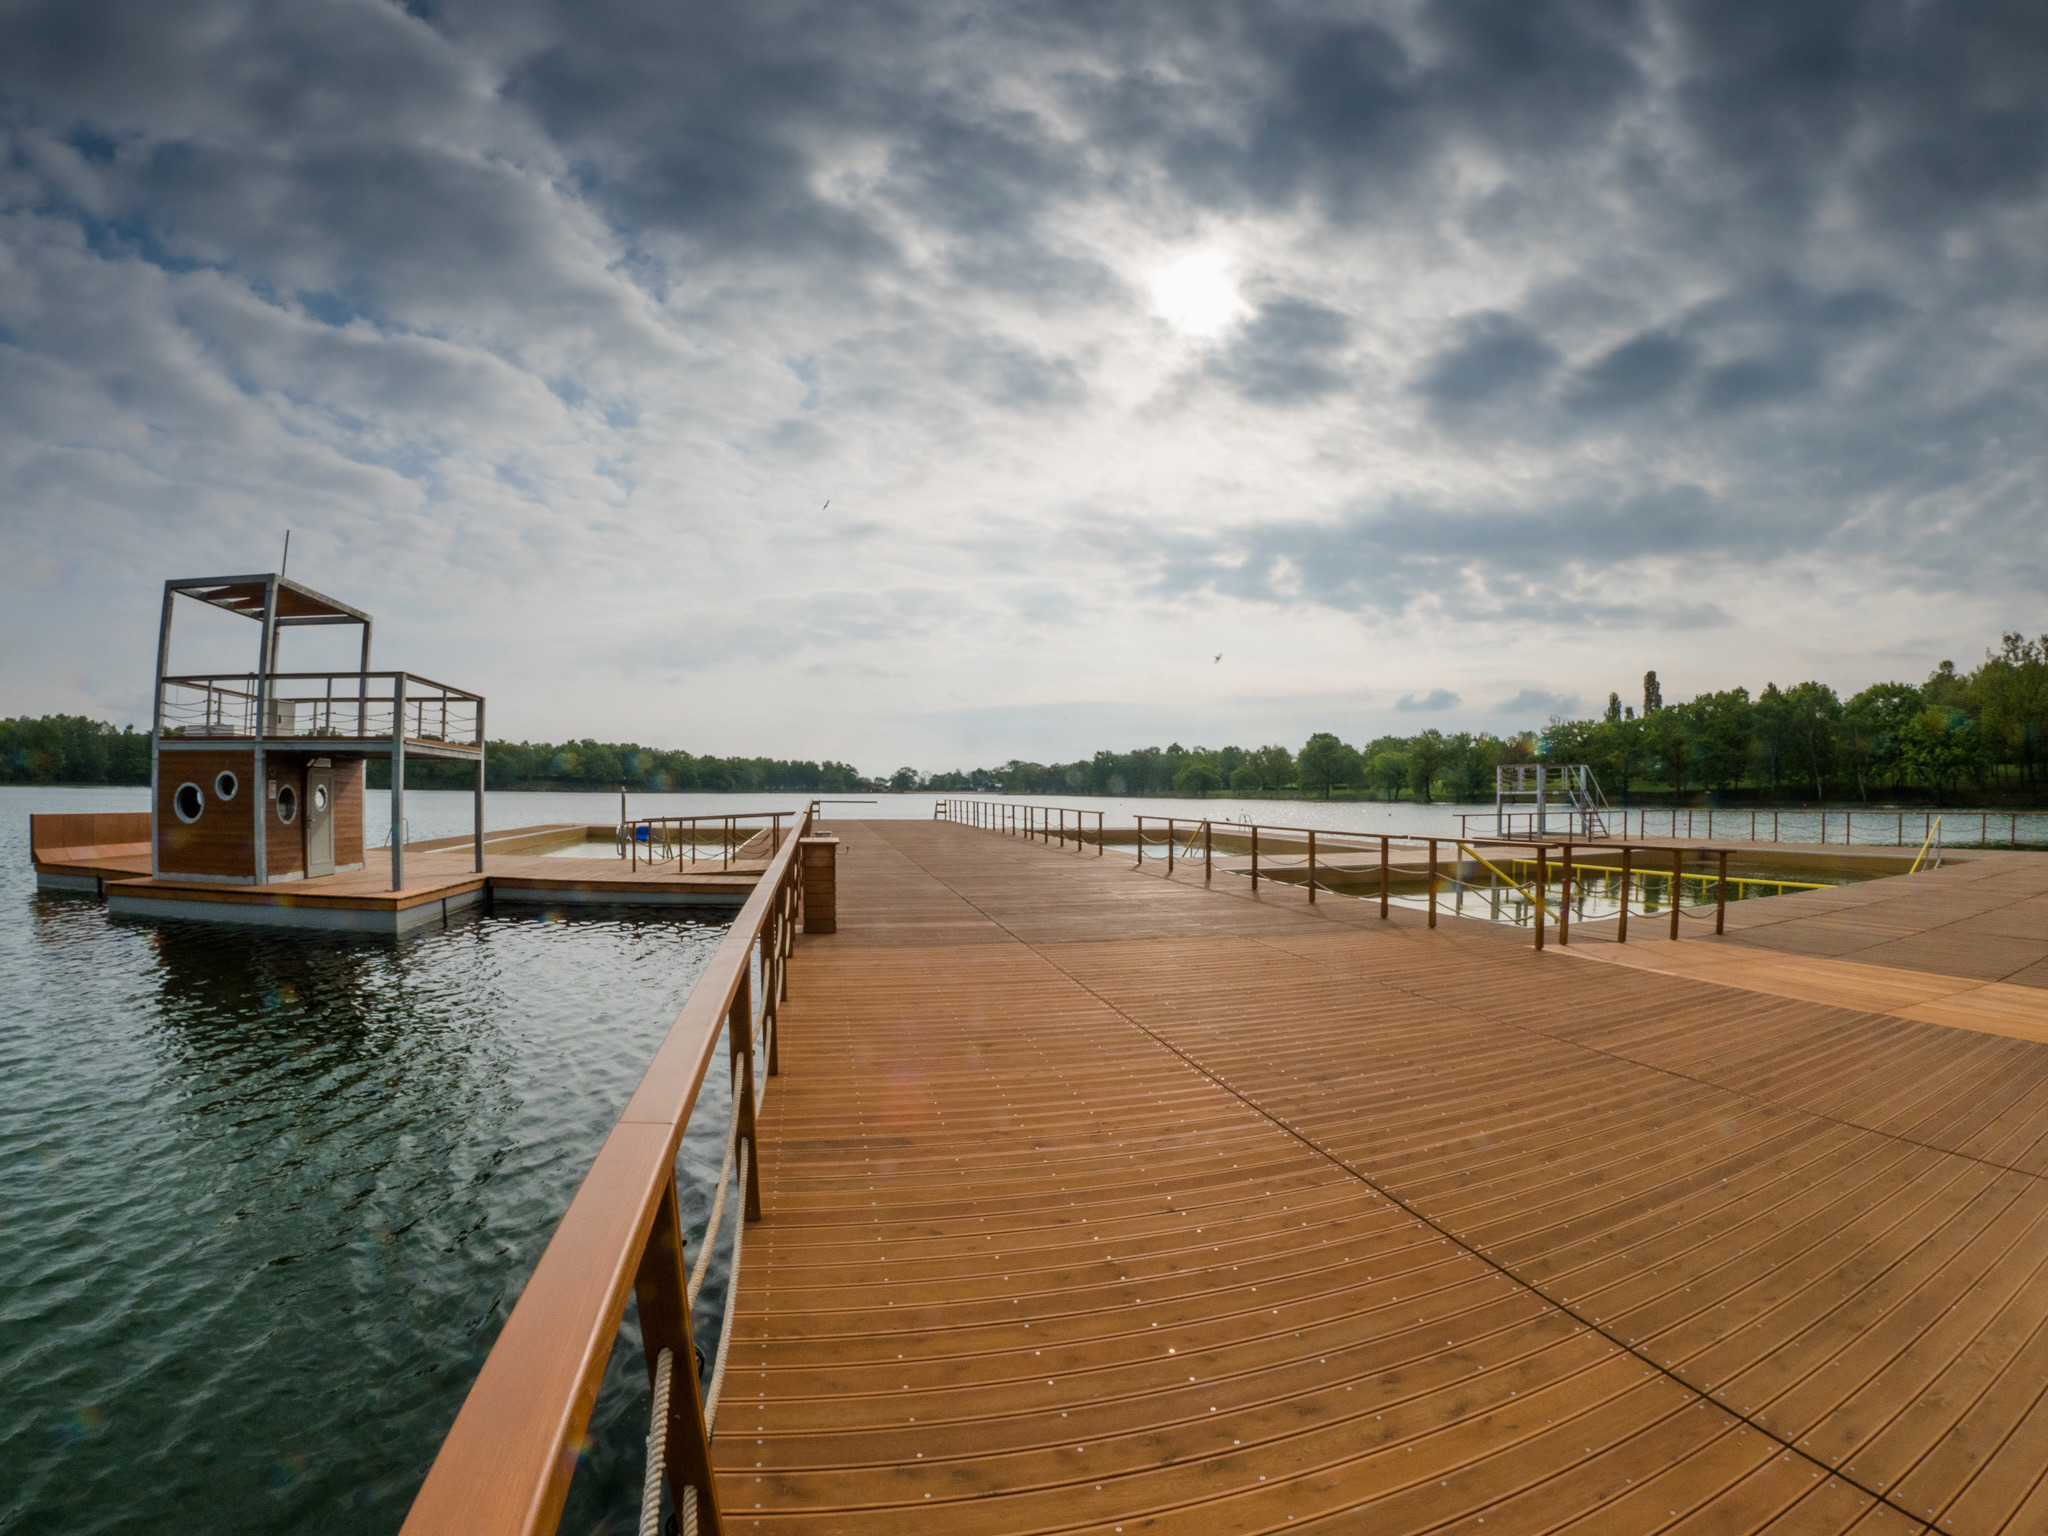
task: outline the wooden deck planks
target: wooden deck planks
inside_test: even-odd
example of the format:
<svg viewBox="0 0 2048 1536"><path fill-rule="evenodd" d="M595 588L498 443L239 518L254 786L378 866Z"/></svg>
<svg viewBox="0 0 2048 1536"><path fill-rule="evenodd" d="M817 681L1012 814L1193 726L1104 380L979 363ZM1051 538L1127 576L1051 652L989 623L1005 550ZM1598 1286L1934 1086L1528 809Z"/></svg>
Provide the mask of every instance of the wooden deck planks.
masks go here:
<svg viewBox="0 0 2048 1536"><path fill-rule="evenodd" d="M842 824L840 932L800 943L763 1130L764 1222L751 1229L717 1449L732 1527L779 1531L1348 1530L2026 1531L2048 1461L2048 1046L1512 946L1277 889L1219 891L955 826Z"/></svg>

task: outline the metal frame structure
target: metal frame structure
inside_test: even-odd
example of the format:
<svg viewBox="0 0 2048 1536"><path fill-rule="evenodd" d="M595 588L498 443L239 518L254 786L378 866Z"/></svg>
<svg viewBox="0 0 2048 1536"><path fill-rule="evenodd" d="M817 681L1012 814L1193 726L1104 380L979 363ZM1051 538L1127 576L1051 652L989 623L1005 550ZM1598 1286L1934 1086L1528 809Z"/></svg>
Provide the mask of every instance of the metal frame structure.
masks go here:
<svg viewBox="0 0 2048 1536"><path fill-rule="evenodd" d="M373 616L275 572L169 580L165 582L155 669L150 789L154 816L164 751L216 750L225 742L252 748L254 785L263 785L267 753L333 748L350 757L388 757L391 762L391 890L404 888L404 766L406 755L474 762L474 851L476 872L484 869L485 702L483 697L402 672L374 673L370 670ZM243 674L173 676L168 669L176 598L181 595L257 621L261 629L256 670ZM282 673L277 670L278 650L284 628L352 624L362 628L360 663L357 672ZM439 697L443 730L439 738L408 732L408 684L415 683ZM324 683L327 710L322 728L298 731L297 705L324 702L315 696L287 701L278 695L279 683ZM253 872L261 884L268 869L266 799L260 791L250 796L253 821ZM199 693L202 722L197 728L166 724L173 689ZM469 743L446 739L449 702L473 709ZM373 689L388 683L389 731L369 732ZM354 733L334 731L332 705L354 704ZM152 836L152 875L158 875L158 838ZM226 719L227 700L237 700L234 722ZM410 701L424 712L427 697L422 693ZM354 690L336 699L336 683ZM295 707L288 717L281 706L288 701Z"/></svg>
<svg viewBox="0 0 2048 1536"><path fill-rule="evenodd" d="M1527 824L1520 830L1543 839L1557 834L1590 837L1606 835L1605 815L1610 810L1591 767L1583 764L1528 763L1496 766L1495 836L1515 836L1518 816Z"/></svg>

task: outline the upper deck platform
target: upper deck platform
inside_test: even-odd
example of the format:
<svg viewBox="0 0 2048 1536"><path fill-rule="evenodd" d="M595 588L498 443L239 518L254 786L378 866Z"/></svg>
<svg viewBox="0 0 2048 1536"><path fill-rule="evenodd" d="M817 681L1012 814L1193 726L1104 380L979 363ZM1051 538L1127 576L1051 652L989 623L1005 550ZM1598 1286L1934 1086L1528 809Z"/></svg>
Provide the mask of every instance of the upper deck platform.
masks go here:
<svg viewBox="0 0 2048 1536"><path fill-rule="evenodd" d="M1221 885L945 824L840 822L838 933L798 939L777 1031L782 1068L760 1114L762 1221L751 1227L715 1453L728 1528L786 1532L1549 1531L2020 1532L2048 1528L2048 858L1994 854L1909 878L1737 904L1727 937L1611 944L1591 928L1540 954L1486 925L1305 897L1297 887ZM1928 998L2004 989L1969 1028L1911 1016Z"/></svg>

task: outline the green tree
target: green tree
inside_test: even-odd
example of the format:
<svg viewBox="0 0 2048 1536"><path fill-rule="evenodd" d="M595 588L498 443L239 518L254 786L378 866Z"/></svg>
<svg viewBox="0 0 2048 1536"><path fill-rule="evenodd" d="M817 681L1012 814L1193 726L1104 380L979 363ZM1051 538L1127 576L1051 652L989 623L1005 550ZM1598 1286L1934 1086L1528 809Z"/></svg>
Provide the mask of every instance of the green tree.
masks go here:
<svg viewBox="0 0 2048 1536"><path fill-rule="evenodd" d="M2015 765L2020 784L2036 783L2044 747L2048 747L2048 634L2033 641L2018 633L2004 634L2001 653L1986 652L1986 661L1969 679L1968 695L1988 747Z"/></svg>
<svg viewBox="0 0 2048 1536"><path fill-rule="evenodd" d="M1902 749L1906 770L1934 789L1937 805L1965 778L1980 778L1989 762L1982 731L1961 707L1936 705L1922 710L1904 727Z"/></svg>
<svg viewBox="0 0 2048 1536"><path fill-rule="evenodd" d="M906 792L913 791L918 787L919 777L916 769L904 765L891 775L889 782L890 788L897 792Z"/></svg>
<svg viewBox="0 0 2048 1536"><path fill-rule="evenodd" d="M1825 780L1835 767L1842 706L1832 687L1810 680L1785 691L1787 730L1791 764L1805 782L1812 784L1815 800L1825 799Z"/></svg>
<svg viewBox="0 0 2048 1536"><path fill-rule="evenodd" d="M1248 762L1237 768L1230 778L1230 789L1238 795L1252 795L1261 791L1263 787L1258 769Z"/></svg>
<svg viewBox="0 0 2048 1536"><path fill-rule="evenodd" d="M1284 789L1295 783L1296 769L1292 753L1282 745L1272 744L1260 748L1251 756L1260 776L1261 787L1270 790Z"/></svg>
<svg viewBox="0 0 2048 1536"><path fill-rule="evenodd" d="M1698 695L1682 712L1683 721L1691 739L1693 763L1702 783L1719 791L1731 788L1742 779L1751 759L1753 707L1746 687Z"/></svg>
<svg viewBox="0 0 2048 1536"><path fill-rule="evenodd" d="M1752 708L1752 728L1758 767L1773 796L1778 795L1786 768L1791 730L1791 716L1785 693L1773 682L1767 682Z"/></svg>
<svg viewBox="0 0 2048 1536"><path fill-rule="evenodd" d="M1364 777L1385 801L1396 801L1408 777L1408 764L1404 753L1383 749L1373 753L1363 764Z"/></svg>
<svg viewBox="0 0 2048 1536"><path fill-rule="evenodd" d="M1357 783L1360 776L1359 754L1331 733L1315 733L1305 744L1296 761L1297 783L1312 793L1319 790L1327 800L1335 787Z"/></svg>
<svg viewBox="0 0 2048 1536"><path fill-rule="evenodd" d="M1209 793L1223 786L1224 778L1217 764L1211 756L1205 754L1188 756L1173 777L1172 786L1177 795L1192 798L1203 798Z"/></svg>
<svg viewBox="0 0 2048 1536"><path fill-rule="evenodd" d="M1409 787L1418 794L1423 804L1432 803L1432 788L1448 756L1448 745L1441 731L1430 727L1411 738L1407 749Z"/></svg>
<svg viewBox="0 0 2048 1536"><path fill-rule="evenodd" d="M1861 798L1868 801L1870 784L1875 781L1897 784L1903 773L1905 730L1923 706L1917 689L1902 683L1878 683L1853 696L1843 708L1841 744Z"/></svg>

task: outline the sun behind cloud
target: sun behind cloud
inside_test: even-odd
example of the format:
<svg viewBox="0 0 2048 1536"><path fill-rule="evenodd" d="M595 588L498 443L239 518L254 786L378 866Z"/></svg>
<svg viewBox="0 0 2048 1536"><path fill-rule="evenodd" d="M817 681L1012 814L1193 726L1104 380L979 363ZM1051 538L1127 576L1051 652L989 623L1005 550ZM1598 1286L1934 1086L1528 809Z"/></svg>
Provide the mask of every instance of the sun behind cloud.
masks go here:
<svg viewBox="0 0 2048 1536"><path fill-rule="evenodd" d="M1218 250L1203 250L1188 254L1152 275L1151 284L1156 312L1182 333L1196 337L1212 337L1221 333L1246 312L1247 308L1230 274L1226 256Z"/></svg>

